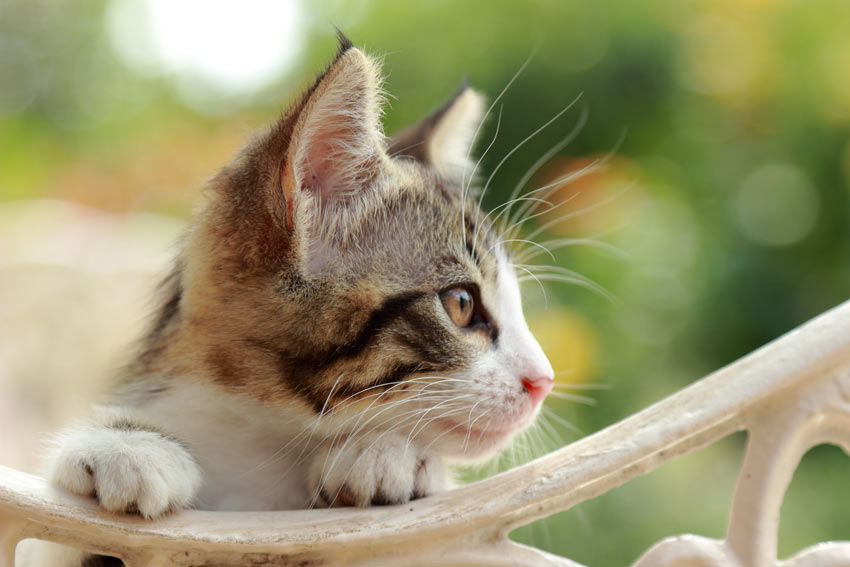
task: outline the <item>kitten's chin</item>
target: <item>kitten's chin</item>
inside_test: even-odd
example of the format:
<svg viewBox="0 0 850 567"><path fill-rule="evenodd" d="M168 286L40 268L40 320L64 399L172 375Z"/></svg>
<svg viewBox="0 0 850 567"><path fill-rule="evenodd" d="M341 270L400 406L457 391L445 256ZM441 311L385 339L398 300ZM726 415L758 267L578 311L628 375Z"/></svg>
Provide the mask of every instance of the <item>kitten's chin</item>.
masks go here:
<svg viewBox="0 0 850 567"><path fill-rule="evenodd" d="M470 427L468 423L447 418L443 418L435 421L434 425L440 430L439 439L435 444L440 452L446 456L455 459L465 461L475 461L489 458L503 449L508 445L515 435L527 427L533 420L534 414L511 423L497 423L480 426L474 424Z"/></svg>

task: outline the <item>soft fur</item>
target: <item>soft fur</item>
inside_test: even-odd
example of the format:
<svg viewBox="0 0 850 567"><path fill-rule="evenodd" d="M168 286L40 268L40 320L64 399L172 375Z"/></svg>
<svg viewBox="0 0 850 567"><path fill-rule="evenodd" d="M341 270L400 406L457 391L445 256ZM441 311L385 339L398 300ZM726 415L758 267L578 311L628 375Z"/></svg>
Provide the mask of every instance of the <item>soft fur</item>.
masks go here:
<svg viewBox="0 0 850 567"><path fill-rule="evenodd" d="M552 369L524 321L517 281L506 249L470 195L470 151L485 108L481 96L466 87L426 121L387 141L380 128L381 80L378 63L343 39L338 57L277 123L253 141L212 181L209 201L194 220L173 270L162 286L162 305L110 405L98 409L94 418L56 436L48 461L52 480L69 491L96 497L104 509L155 517L188 506L214 510L250 510L400 503L444 490L450 485L443 460L473 460L491 457L536 417L540 398L529 395L529 383L551 387ZM442 292L460 285L475 301L476 324L460 329L443 307Z"/></svg>

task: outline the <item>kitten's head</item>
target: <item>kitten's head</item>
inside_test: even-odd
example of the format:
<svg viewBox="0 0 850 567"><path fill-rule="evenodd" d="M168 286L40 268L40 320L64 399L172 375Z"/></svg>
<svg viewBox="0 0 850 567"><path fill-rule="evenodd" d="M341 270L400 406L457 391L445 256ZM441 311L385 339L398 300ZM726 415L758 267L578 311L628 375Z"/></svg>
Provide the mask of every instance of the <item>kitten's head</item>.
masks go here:
<svg viewBox="0 0 850 567"><path fill-rule="evenodd" d="M524 321L517 280L507 249L469 194L470 149L483 114L482 96L465 87L430 118L387 141L381 131L381 76L376 61L344 41L333 64L275 125L252 142L214 181L211 203L199 216L182 258L178 316L158 326L184 360L189 359L222 386L272 404L300 408L319 419L317 430L326 433L395 428L447 455L470 458L491 454L532 421L553 382L552 368Z"/></svg>

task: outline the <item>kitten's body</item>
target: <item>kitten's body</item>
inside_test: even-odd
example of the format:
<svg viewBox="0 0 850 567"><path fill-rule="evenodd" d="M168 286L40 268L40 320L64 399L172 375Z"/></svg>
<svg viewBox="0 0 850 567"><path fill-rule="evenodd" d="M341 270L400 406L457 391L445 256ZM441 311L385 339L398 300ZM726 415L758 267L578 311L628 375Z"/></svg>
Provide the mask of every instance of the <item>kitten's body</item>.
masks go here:
<svg viewBox="0 0 850 567"><path fill-rule="evenodd" d="M187 506L216 510L292 509L311 506L392 504L437 493L449 486L443 459L471 460L489 456L508 443L514 433L531 423L552 383L552 369L524 322L516 279L505 249L468 192L469 150L483 114L480 96L466 88L428 120L385 143L379 124L379 74L375 62L344 41L337 59L280 121L253 142L213 180L210 201L196 219L172 273L162 287L163 305L111 405L99 409L93 419L58 436L49 461L52 480L75 493L95 496L108 511L137 512L151 518Z"/></svg>

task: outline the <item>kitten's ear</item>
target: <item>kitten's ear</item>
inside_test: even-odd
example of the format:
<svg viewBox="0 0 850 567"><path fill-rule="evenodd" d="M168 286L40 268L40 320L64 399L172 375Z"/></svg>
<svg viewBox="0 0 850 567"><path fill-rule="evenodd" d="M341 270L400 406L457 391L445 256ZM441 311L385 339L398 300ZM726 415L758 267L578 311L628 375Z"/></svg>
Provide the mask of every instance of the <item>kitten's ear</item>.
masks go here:
<svg viewBox="0 0 850 567"><path fill-rule="evenodd" d="M413 158L434 168L444 175L460 178L471 170L470 155L485 109L485 98L465 84L460 90L443 106L421 122L395 135L389 144L389 154L394 157L404 156Z"/></svg>
<svg viewBox="0 0 850 567"><path fill-rule="evenodd" d="M334 200L357 193L373 180L386 156L384 148L384 136L380 125L381 105L381 76L377 63L342 38L340 51L335 60L302 102L292 132L281 174L281 184L286 201L287 225L292 230L294 221L292 217L301 207L298 202L301 195L309 194L313 203L323 206Z"/></svg>

